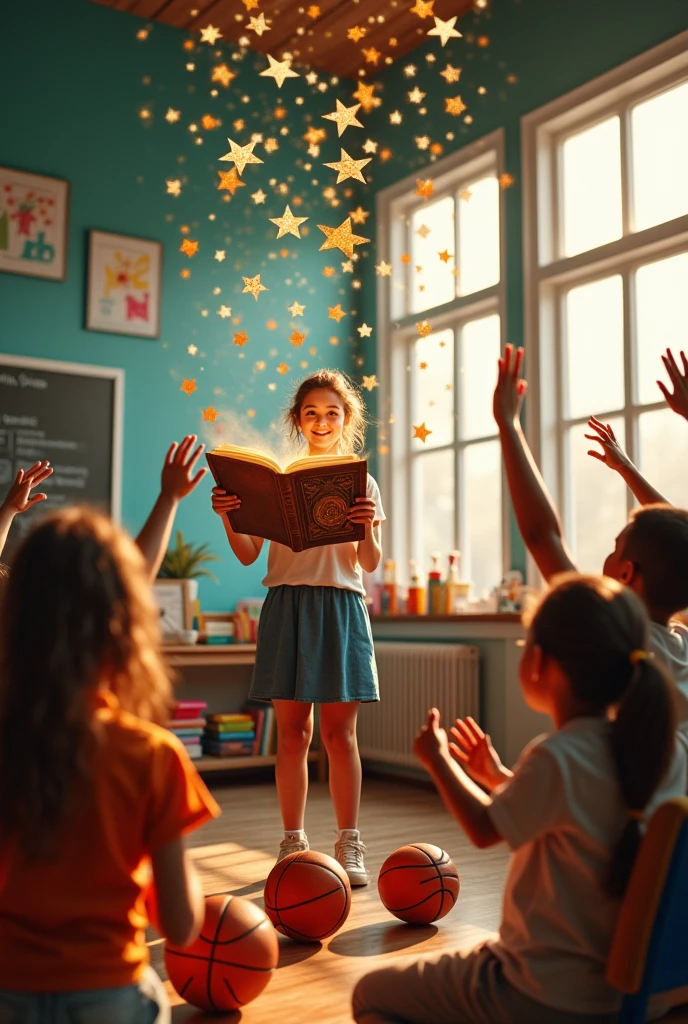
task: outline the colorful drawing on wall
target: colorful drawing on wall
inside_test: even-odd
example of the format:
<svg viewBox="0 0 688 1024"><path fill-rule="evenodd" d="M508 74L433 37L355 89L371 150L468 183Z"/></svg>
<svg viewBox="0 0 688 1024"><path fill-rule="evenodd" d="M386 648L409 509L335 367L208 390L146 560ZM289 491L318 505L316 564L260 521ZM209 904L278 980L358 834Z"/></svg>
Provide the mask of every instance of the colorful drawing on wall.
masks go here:
<svg viewBox="0 0 688 1024"><path fill-rule="evenodd" d="M66 181L0 166L0 270L13 273L63 281L66 275L67 221L69 185Z"/></svg>
<svg viewBox="0 0 688 1024"><path fill-rule="evenodd" d="M89 251L86 328L90 330L155 338L159 336L160 314L162 244L158 242L123 236L92 230L89 234Z"/></svg>

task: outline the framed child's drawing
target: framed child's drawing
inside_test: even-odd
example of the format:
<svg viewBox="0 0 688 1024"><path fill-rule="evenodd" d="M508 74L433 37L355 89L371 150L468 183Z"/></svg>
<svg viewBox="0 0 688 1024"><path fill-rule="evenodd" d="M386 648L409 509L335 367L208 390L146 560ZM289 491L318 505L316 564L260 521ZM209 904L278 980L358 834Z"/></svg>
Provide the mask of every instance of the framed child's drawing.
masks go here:
<svg viewBox="0 0 688 1024"><path fill-rule="evenodd" d="M66 275L67 233L69 186L67 181L0 166L0 271L63 281Z"/></svg>
<svg viewBox="0 0 688 1024"><path fill-rule="evenodd" d="M152 338L159 337L160 322L162 244L152 241L92 230L89 235L88 276L86 316L86 328L90 330Z"/></svg>

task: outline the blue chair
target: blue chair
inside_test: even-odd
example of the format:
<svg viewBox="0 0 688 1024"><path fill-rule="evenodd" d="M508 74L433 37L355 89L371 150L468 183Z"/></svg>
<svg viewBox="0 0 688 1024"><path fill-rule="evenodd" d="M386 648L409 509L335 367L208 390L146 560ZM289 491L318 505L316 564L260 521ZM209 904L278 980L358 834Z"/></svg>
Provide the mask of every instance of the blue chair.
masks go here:
<svg viewBox="0 0 688 1024"><path fill-rule="evenodd" d="M644 1024L649 997L688 985L688 798L674 798L660 806L649 823L622 905L607 965L606 978L610 985L625 994L618 1020L622 1024Z"/></svg>

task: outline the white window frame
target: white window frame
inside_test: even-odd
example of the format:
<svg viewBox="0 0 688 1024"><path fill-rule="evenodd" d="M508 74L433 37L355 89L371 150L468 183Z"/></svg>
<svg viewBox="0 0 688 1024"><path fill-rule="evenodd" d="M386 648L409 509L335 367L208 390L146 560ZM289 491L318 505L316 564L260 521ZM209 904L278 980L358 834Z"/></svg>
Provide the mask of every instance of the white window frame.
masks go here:
<svg viewBox="0 0 688 1024"><path fill-rule="evenodd" d="M637 103L688 80L688 30L521 118L523 201L524 317L529 394L534 398L526 407L526 436L563 519L565 533L569 536L572 522L571 489L566 486L567 473L565 439L567 429L586 418L564 418L562 379L565 341L561 295L573 285L589 283L616 273L622 276L624 313L624 404L621 409L591 410L605 417L622 416L625 427L625 446L630 458L636 463L639 448L638 415L666 407L662 400L647 405L637 401L637 376L633 356L636 346L632 291L635 271L643 264L688 250L688 214L639 231L632 231L630 111ZM562 140L615 114L619 116L621 153L622 236L618 239L572 257L563 257L561 195L557 204L558 157ZM534 584L540 580L532 558L528 558L528 582ZM634 497L627 491L627 508L631 509Z"/></svg>
<svg viewBox="0 0 688 1024"><path fill-rule="evenodd" d="M404 579L409 560L420 556L412 547L411 510L413 506L411 427L410 419L412 406L411 375L393 353L417 335L416 322L429 318L434 333L451 326L455 332L455 379L459 362L459 330L465 322L496 313L500 318L500 347L503 351L507 336L506 317L506 239L503 189L499 190L500 279L496 285L417 313L405 312L393 308L392 278L378 275L376 325L379 380L378 425L389 451L380 459L380 488L388 520L386 524L385 553L400 565L400 578ZM497 177L504 173L504 130L499 129L379 192L376 199L377 251L379 259L399 268L408 235L398 217L405 213L409 216L423 202L414 195L418 178L431 178L434 186L433 201L459 192L463 184L476 179L477 174L493 171ZM460 548L462 535L459 451L486 439L473 438L452 442L455 453L455 529ZM507 487L502 474L502 572L510 565L510 532ZM453 382L456 403L460 392L456 378ZM394 413L394 423L389 423L390 413ZM411 283L407 277L405 295Z"/></svg>

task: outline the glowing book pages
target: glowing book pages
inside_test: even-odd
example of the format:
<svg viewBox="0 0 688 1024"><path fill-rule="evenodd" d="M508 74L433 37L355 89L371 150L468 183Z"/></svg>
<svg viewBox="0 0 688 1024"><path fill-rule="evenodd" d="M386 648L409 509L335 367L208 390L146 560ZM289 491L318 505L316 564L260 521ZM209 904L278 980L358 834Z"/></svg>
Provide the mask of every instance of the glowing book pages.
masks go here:
<svg viewBox="0 0 688 1024"><path fill-rule="evenodd" d="M240 509L228 513L231 526L236 532L254 535L278 542L296 552L321 545L363 540L365 532L363 524L352 524L346 516L356 497L366 497L367 462L352 456L315 456L298 459L282 470L275 460L256 450L227 445L221 445L206 455L215 482L228 493L239 495L242 503Z"/></svg>

